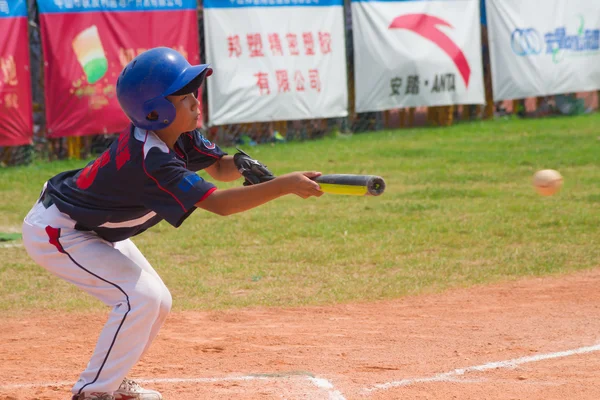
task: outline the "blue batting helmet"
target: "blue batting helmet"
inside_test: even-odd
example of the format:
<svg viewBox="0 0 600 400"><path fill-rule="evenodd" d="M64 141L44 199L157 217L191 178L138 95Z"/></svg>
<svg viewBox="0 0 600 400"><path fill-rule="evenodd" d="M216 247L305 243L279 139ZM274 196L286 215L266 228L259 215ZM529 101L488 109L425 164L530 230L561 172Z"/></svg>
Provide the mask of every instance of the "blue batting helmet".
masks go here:
<svg viewBox="0 0 600 400"><path fill-rule="evenodd" d="M121 107L133 124L141 129L158 130L166 128L173 122L176 112L175 108L166 96L192 93L196 92L206 76L212 75L212 69L206 64L192 66L180 53L172 49L164 47L157 47L142 53L133 59L123 70L118 78L116 86L117 97ZM148 118L151 113L158 118Z"/></svg>

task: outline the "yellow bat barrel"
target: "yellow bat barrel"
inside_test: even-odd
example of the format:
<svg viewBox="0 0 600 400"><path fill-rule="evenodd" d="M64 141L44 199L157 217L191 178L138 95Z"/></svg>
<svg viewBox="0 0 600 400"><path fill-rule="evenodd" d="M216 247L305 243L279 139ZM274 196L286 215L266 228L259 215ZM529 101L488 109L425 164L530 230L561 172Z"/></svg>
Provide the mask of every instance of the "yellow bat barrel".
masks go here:
<svg viewBox="0 0 600 400"><path fill-rule="evenodd" d="M329 174L327 175L322 175L313 179L318 183L324 192L332 194L363 196L380 196L385 190L386 185L384 179L378 176L370 175L340 174Z"/></svg>

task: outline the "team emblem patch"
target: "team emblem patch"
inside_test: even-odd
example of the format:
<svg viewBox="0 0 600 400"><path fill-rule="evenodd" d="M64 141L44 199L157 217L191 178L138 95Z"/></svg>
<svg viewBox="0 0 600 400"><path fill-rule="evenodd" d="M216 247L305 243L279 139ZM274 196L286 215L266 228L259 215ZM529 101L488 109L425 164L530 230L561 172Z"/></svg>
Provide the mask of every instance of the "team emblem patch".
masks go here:
<svg viewBox="0 0 600 400"><path fill-rule="evenodd" d="M202 141L204 145L207 149L215 149L215 144L211 142L203 136L201 136Z"/></svg>

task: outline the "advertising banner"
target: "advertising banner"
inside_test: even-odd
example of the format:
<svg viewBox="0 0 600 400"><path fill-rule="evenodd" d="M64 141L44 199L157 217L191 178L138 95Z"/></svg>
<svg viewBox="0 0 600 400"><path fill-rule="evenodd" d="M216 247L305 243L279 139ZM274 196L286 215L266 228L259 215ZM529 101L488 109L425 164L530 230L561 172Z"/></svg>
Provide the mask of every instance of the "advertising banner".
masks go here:
<svg viewBox="0 0 600 400"><path fill-rule="evenodd" d="M33 136L32 100L28 35L27 4L26 0L0 0L0 146L14 146L30 144Z"/></svg>
<svg viewBox="0 0 600 400"><path fill-rule="evenodd" d="M343 1L338 0L207 0L203 3L205 7L205 32L208 62L214 66L214 72L207 84L208 92L209 124L216 125L235 123L339 117L347 116L347 69L344 34Z"/></svg>
<svg viewBox="0 0 600 400"><path fill-rule="evenodd" d="M486 0L494 97L495 101L586 91L600 90L600 1L580 0L546 0L542 7L537 0Z"/></svg>
<svg viewBox="0 0 600 400"><path fill-rule="evenodd" d="M199 39L196 0L38 0L45 65L45 90L48 137L80 136L84 135L119 132L130 122L120 108L116 98L115 87L118 75L126 64L142 52L150 48L162 46L173 48L181 53L193 64L199 64Z"/></svg>
<svg viewBox="0 0 600 400"><path fill-rule="evenodd" d="M479 0L437 0L433 1L353 0L351 4L353 21L354 63L357 112L378 111L405 107L436 106L459 104L484 104L484 97Z"/></svg>

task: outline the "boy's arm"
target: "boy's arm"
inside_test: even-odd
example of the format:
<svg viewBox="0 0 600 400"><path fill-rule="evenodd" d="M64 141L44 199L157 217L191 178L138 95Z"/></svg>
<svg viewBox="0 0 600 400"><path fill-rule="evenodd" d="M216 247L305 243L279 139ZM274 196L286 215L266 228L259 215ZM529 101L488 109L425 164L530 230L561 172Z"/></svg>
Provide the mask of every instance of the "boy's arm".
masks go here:
<svg viewBox="0 0 600 400"><path fill-rule="evenodd" d="M235 180L242 176L245 177L244 186L267 182L275 178L271 171L263 164L259 161L251 157L246 153L239 149L237 153L233 156L223 156L208 167L204 168L210 176L217 180L226 182Z"/></svg>
<svg viewBox="0 0 600 400"><path fill-rule="evenodd" d="M219 215L225 216L245 211L259 206L282 196L289 194L295 194L303 198L307 198L313 196L320 197L323 193L318 184L310 179L322 175L318 172L296 172L280 176L270 181L259 184L214 191L203 200L195 204L196 207L201 208Z"/></svg>
<svg viewBox="0 0 600 400"><path fill-rule="evenodd" d="M233 156L227 156L222 157L217 161L210 166L204 169L212 178L218 181L226 182L233 181L242 177L235 164Z"/></svg>

